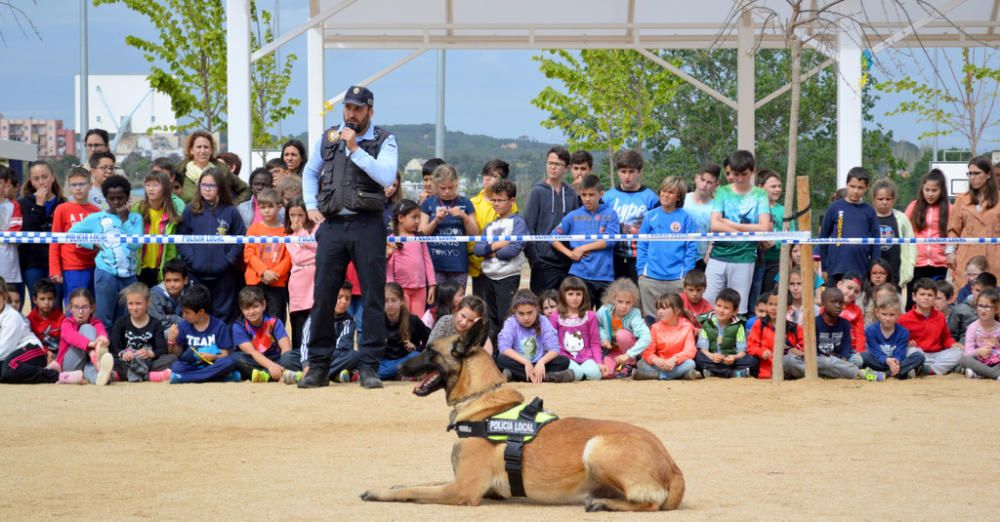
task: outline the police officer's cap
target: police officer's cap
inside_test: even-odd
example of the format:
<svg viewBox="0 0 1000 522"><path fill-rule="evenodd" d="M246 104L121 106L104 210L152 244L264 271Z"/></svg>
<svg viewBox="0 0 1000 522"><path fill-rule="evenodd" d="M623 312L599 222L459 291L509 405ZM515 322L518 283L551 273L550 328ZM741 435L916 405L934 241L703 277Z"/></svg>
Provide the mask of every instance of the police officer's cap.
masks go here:
<svg viewBox="0 0 1000 522"><path fill-rule="evenodd" d="M350 86L346 92L344 98L344 104L373 107L374 95L370 90L362 86Z"/></svg>

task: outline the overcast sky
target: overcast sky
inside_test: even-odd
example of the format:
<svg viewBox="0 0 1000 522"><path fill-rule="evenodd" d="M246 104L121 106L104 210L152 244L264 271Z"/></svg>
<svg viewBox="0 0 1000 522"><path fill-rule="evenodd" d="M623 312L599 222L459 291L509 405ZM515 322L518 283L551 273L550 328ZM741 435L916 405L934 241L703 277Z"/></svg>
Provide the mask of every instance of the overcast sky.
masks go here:
<svg viewBox="0 0 1000 522"><path fill-rule="evenodd" d="M70 0L45 0L37 5L19 1L38 27L42 39L21 35L6 14L0 21L7 43L0 50L6 80L0 88L0 112L9 117L59 118L72 127L74 119L74 75L80 72L79 31L80 1ZM548 83L531 58L537 51L448 51L446 123L449 130L503 137L527 136L546 142L562 141L561 132L541 127L545 113L533 107L529 101ZM89 7L89 68L91 74L146 74L149 67L140 52L123 44L127 34L156 39L156 31L145 19L118 5ZM435 121L436 52L428 52L370 86L376 95L376 119L384 123L427 123ZM330 98L349 85L368 76L406 55L409 51L358 51L326 50L326 96ZM918 136L928 128L911 117L883 115L894 107L897 99L886 95L876 108L876 117L900 139L918 142ZM303 35L282 48L299 56L288 94L304 100L306 92L305 39ZM298 2L284 1L282 9L282 28L288 30L305 15ZM306 110L304 105L281 126L284 134L304 131ZM895 63L908 64L908 58L899 59L879 57L895 71ZM961 144L960 137L942 138L941 145ZM266 0L259 4L268 9L274 5ZM294 10L283 6L296 3ZM995 129L991 138L998 139Z"/></svg>

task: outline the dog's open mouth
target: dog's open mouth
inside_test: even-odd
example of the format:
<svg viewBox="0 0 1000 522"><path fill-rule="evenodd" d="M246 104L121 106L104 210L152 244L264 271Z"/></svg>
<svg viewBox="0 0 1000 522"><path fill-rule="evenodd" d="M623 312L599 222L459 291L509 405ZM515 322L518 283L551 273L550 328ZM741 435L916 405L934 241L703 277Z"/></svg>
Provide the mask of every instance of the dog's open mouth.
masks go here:
<svg viewBox="0 0 1000 522"><path fill-rule="evenodd" d="M433 370L425 375L417 386L412 390L415 395L423 397L435 391L443 386L444 382L440 374L437 370Z"/></svg>

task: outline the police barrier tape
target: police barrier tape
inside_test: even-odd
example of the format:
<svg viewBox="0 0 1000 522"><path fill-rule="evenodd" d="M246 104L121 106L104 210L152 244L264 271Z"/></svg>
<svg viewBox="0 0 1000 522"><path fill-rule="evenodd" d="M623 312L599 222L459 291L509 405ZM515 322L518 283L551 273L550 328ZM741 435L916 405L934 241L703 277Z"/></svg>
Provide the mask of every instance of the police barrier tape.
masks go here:
<svg viewBox="0 0 1000 522"><path fill-rule="evenodd" d="M738 232L734 233L639 234L531 235L467 236L389 236L387 240L394 243L421 242L517 241L526 242L581 241L611 240L616 241L643 241L662 242L715 241L736 242L784 241L793 244L836 245L939 244L961 245L966 244L1000 244L1000 238L963 237L957 238L812 238L808 232L772 232L764 233ZM312 243L316 241L313 236L228 236L206 235L149 235L93 234L40 232L8 232L0 232L0 244L44 244L59 243L82 244L109 243L142 244L219 244Z"/></svg>

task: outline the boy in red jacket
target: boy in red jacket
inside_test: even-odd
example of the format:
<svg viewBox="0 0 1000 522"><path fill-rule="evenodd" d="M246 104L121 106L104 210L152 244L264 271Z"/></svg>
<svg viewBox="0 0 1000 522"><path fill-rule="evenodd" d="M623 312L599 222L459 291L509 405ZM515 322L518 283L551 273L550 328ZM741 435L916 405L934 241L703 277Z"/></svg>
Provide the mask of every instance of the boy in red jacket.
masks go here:
<svg viewBox="0 0 1000 522"><path fill-rule="evenodd" d="M756 357L760 360L758 379L770 379L772 374L773 351L775 336L775 325L777 320L778 306L778 290L775 286L767 295L766 316L755 321L748 335L747 342L747 353ZM785 350L792 349L803 350L803 335L802 328L793 322L787 322L786 327Z"/></svg>
<svg viewBox="0 0 1000 522"><path fill-rule="evenodd" d="M925 362L923 366L923 375L944 375L955 369L963 356L963 346L955 341L951 335L944 314L933 307L937 291L935 281L922 277L913 284L914 300L914 307L898 319L898 323L910 332L910 346L918 348L924 352Z"/></svg>
<svg viewBox="0 0 1000 522"><path fill-rule="evenodd" d="M63 284L63 293L68 304L68 297L75 289L83 287L94 293L94 282L95 258L100 250L83 248L75 244L63 243L53 243L49 249L49 276L54 284ZM72 226L100 209L89 201L90 181L90 173L81 167L73 167L66 178L71 195L71 200L57 206L53 214L52 232L67 232Z"/></svg>
<svg viewBox="0 0 1000 522"><path fill-rule="evenodd" d="M45 277L36 281L34 288L33 308L27 317L32 331L42 343L47 352L49 362L55 359L59 345L61 324L64 318L64 314L57 302L57 291L53 282Z"/></svg>

